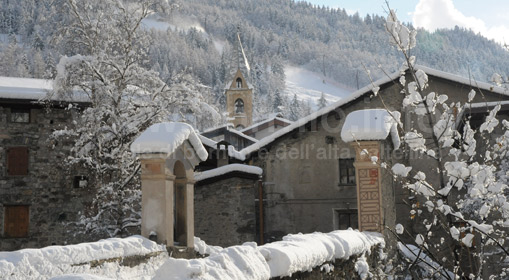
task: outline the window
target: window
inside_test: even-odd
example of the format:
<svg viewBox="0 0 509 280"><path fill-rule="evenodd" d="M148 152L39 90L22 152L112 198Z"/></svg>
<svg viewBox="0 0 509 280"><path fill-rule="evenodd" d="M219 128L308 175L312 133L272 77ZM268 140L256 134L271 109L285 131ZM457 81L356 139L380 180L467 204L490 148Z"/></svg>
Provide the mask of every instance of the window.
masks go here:
<svg viewBox="0 0 509 280"><path fill-rule="evenodd" d="M18 205L14 206L4 206L4 237L19 238L26 237L28 236L29 216L29 205Z"/></svg>
<svg viewBox="0 0 509 280"><path fill-rule="evenodd" d="M22 176L28 174L28 147L12 147L7 149L7 172L9 176Z"/></svg>
<svg viewBox="0 0 509 280"><path fill-rule="evenodd" d="M238 130L241 130L245 128L243 125L240 124L236 126L237 131Z"/></svg>
<svg viewBox="0 0 509 280"><path fill-rule="evenodd" d="M235 113L239 114L244 113L244 103L242 99L237 99L235 102Z"/></svg>
<svg viewBox="0 0 509 280"><path fill-rule="evenodd" d="M334 209L334 222L333 220L335 230L345 230L349 228L356 229L358 229L358 214L356 209Z"/></svg>
<svg viewBox="0 0 509 280"><path fill-rule="evenodd" d="M339 159L339 184L342 185L354 185L356 184L355 173L355 169L353 163L354 163L354 159Z"/></svg>
<svg viewBox="0 0 509 280"><path fill-rule="evenodd" d="M242 79L241 78L237 78L236 82L237 86L237 88L242 88Z"/></svg>
<svg viewBox="0 0 509 280"><path fill-rule="evenodd" d="M74 188L83 188L87 187L88 183L88 177L86 176L74 176L74 179L73 184Z"/></svg>
<svg viewBox="0 0 509 280"><path fill-rule="evenodd" d="M28 109L24 109L12 108L11 110L10 117L10 121L14 123L29 123L30 121L30 110Z"/></svg>

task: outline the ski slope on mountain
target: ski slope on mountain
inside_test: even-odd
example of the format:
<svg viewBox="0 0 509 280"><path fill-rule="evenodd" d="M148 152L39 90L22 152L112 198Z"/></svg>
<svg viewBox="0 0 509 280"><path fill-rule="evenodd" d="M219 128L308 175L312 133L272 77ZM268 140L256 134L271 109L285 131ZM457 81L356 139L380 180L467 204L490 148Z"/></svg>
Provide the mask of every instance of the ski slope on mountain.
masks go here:
<svg viewBox="0 0 509 280"><path fill-rule="evenodd" d="M285 93L291 97L296 94L298 99L305 102L310 101L313 107L315 107L323 92L328 104L330 104L351 94L355 90L343 85L342 85L319 74L297 66L285 66L286 84L286 89Z"/></svg>

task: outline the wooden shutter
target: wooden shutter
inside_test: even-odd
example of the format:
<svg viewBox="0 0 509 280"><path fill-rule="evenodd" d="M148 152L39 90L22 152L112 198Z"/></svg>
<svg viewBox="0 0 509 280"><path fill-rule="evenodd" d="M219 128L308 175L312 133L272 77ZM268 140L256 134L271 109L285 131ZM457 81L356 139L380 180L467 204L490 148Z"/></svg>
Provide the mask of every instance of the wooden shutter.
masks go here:
<svg viewBox="0 0 509 280"><path fill-rule="evenodd" d="M29 216L29 206L23 205L19 205L17 206L5 206L4 211L4 233L5 237L17 238L26 237L28 236Z"/></svg>
<svg viewBox="0 0 509 280"><path fill-rule="evenodd" d="M12 147L8 149L7 164L7 170L9 176L13 176L28 175L28 147Z"/></svg>

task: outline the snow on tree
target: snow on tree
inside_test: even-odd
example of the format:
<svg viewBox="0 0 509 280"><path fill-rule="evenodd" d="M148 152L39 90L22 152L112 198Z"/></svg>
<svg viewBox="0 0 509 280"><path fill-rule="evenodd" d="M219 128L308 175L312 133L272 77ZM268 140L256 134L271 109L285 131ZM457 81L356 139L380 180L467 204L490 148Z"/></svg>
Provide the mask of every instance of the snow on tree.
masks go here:
<svg viewBox="0 0 509 280"><path fill-rule="evenodd" d="M72 126L54 133L54 137L71 139L75 142L67 161L71 165L82 166L89 170L89 187L98 192L91 208L84 213L78 224L83 226L86 233L115 236L128 234L129 229L138 227L140 223L139 205L140 195L138 173L140 166L128 147L139 133L154 123L168 120L173 113L192 113L192 109L201 108L195 82L190 76L184 73L175 75L173 79L165 82L160 79L158 73L151 70L149 65L145 65L150 41L145 33L140 28L141 21L155 9L165 5L165 1L146 0L137 2L109 0L83 1L68 0L63 8L68 16L68 26L64 29L65 40L79 50L82 54L61 58L57 68L57 76L55 82L55 93L61 95L79 95L89 99L92 105L77 114ZM172 7L163 6L166 10Z"/></svg>
<svg viewBox="0 0 509 280"><path fill-rule="evenodd" d="M289 114L290 120L295 121L299 119L301 115L301 106L299 101L297 98L296 94L295 93L291 102L289 110Z"/></svg>
<svg viewBox="0 0 509 280"><path fill-rule="evenodd" d="M407 269L412 272L414 266L424 264L426 268L420 277L431 277L435 279L481 279L489 257L500 255L503 259L509 257L509 250L504 242L507 238L509 223L509 203L507 199L507 158L509 151L509 122L505 120L501 121L497 120L497 114L501 108L500 103L490 107L486 104L487 116L479 127L474 129L470 124L468 113L476 93L483 94L479 89L471 89L466 102L449 101L447 94L436 92L424 93L428 86L428 77L425 72L414 68L415 58L410 52L416 45L416 32L399 22L394 11L390 10L386 23L386 27L391 41L403 55L405 61L402 67L400 82L404 96L402 111L406 118L417 118L433 129L429 133L425 131L415 122L404 122L405 126L397 120L403 133L404 147L402 147L404 153L416 152L433 167L431 173L399 163L394 165L382 164L411 194L415 202L409 215L418 221L413 231L405 230L400 223L394 228L387 228L400 240L413 240L417 248L400 244L402 250L412 261ZM472 256L470 263L463 261L465 256ZM411 81L404 78L407 73L411 76ZM383 101L383 97L375 93L376 97ZM503 278L504 272L498 276Z"/></svg>
<svg viewBox="0 0 509 280"><path fill-rule="evenodd" d="M325 98L324 94L322 91L320 99L318 101L318 109L321 109L327 106L328 103L326 99Z"/></svg>

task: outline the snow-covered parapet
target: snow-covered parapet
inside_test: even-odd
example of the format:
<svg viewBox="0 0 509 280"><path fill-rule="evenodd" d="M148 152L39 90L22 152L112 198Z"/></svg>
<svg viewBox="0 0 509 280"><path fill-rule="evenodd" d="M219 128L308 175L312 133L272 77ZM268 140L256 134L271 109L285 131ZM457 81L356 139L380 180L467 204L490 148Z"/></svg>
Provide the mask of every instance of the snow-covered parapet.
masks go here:
<svg viewBox="0 0 509 280"><path fill-rule="evenodd" d="M200 139L194 130L189 124L177 122L165 122L152 125L137 138L131 145L131 151L136 154L157 153L163 153L169 155L175 152L178 147L188 140L194 149L199 158L203 161L207 160L208 154L205 148L204 148Z"/></svg>
<svg viewBox="0 0 509 280"><path fill-rule="evenodd" d="M199 173L195 173L195 181L199 181L219 176L232 172L241 172L256 175L262 175L263 171L261 168L255 166L251 166L243 164L227 164L229 165L222 166L211 170L205 171Z"/></svg>
<svg viewBox="0 0 509 280"><path fill-rule="evenodd" d="M400 112L390 112L384 109L368 109L366 110L360 110L352 112L347 116L341 132L341 137L343 141L347 143L356 141L379 140L385 140L390 133L395 149L398 149L400 145L400 140L397 128L400 116Z"/></svg>
<svg viewBox="0 0 509 280"><path fill-rule="evenodd" d="M297 234L285 236L282 241L270 243L259 247L253 242L248 242L241 246L234 246L213 252L207 258L190 260L178 259L170 259L158 270L154 279L266 279L277 277L290 276L294 273L308 271L325 263L337 259L348 259L352 256L360 256L358 263L359 268L358 273L366 273L365 269L360 269L363 263L365 268L369 267L362 257L365 254L370 254L373 246L379 245L383 247L385 244L382 235L377 233L363 232L351 230L344 230L328 233Z"/></svg>
<svg viewBox="0 0 509 280"><path fill-rule="evenodd" d="M5 276L10 279L46 279L68 273L90 273L86 266L77 267L80 264L85 264L93 261L117 258L123 258L131 256L142 256L155 253L162 253L166 252L165 246L157 244L141 236L133 236L126 238L112 238L90 243L83 243L74 245L60 246L52 246L39 249L27 249L11 252L0 252L0 279ZM95 279L91 276L83 279ZM62 279L74 279L70 277Z"/></svg>

